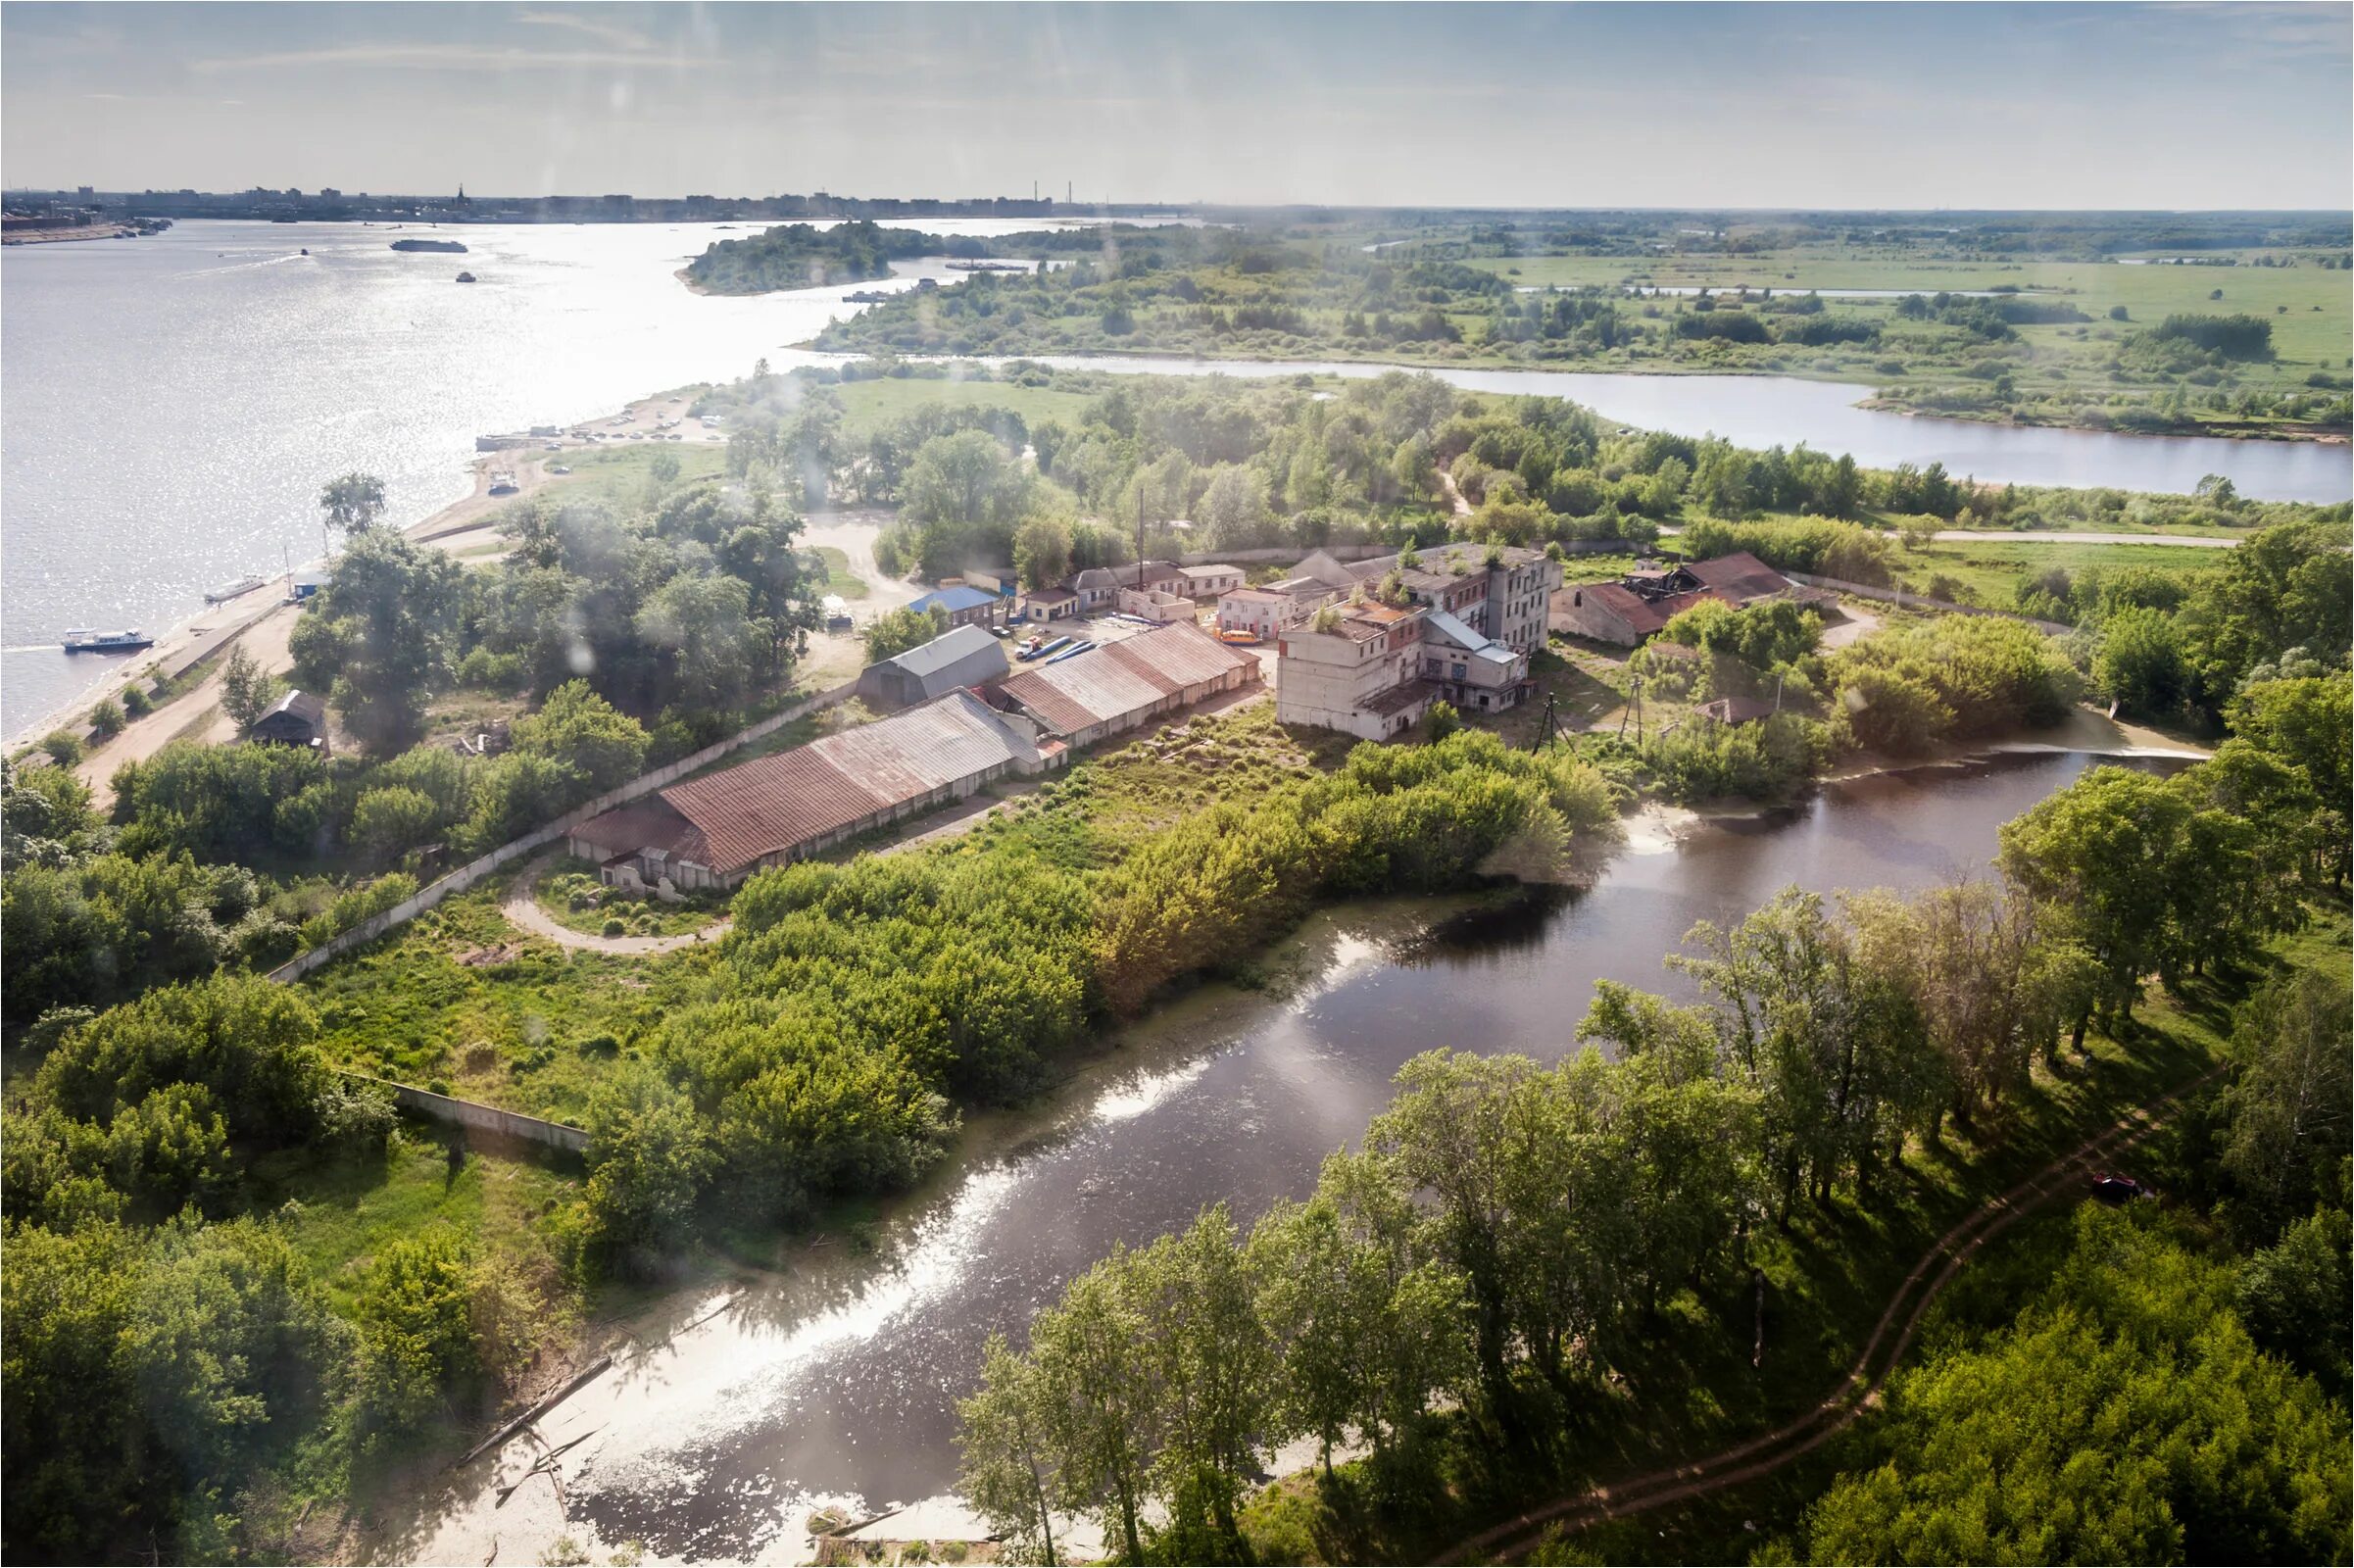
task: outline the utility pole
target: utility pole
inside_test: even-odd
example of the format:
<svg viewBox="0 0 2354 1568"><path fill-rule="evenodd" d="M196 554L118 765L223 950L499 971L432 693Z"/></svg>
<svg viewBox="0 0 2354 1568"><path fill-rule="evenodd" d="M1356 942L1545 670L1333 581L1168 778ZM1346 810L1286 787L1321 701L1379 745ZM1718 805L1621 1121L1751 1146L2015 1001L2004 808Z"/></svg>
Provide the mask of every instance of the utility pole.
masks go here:
<svg viewBox="0 0 2354 1568"><path fill-rule="evenodd" d="M1140 471L1137 495L1137 591L1141 594L1144 588L1145 509L1144 502L1144 488Z"/></svg>

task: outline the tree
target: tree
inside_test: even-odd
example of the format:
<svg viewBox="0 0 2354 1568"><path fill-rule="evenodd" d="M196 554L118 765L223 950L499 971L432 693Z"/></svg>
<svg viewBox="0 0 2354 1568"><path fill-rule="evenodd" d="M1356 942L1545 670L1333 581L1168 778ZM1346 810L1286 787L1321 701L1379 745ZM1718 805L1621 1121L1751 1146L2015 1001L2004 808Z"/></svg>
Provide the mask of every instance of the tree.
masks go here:
<svg viewBox="0 0 2354 1568"><path fill-rule="evenodd" d="M1024 520L1014 535L1014 563L1023 586L1035 591L1052 587L1070 573L1071 542L1070 529L1061 517L1041 513Z"/></svg>
<svg viewBox="0 0 2354 1568"><path fill-rule="evenodd" d="M641 722L617 710L583 680L572 680L553 690L538 712L516 720L512 727L514 748L523 753L545 757L578 770L589 795L605 794L643 772L650 738Z"/></svg>
<svg viewBox="0 0 2354 1568"><path fill-rule="evenodd" d="M1012 1352L1002 1335L993 1334L985 1346L980 1390L958 1402L959 1493L1014 1552L1014 1560L1057 1563L1052 1520L1061 1486L1044 1400L1045 1391L1037 1367Z"/></svg>
<svg viewBox="0 0 2354 1568"><path fill-rule="evenodd" d="M2180 637L2173 617L2157 610L2133 608L2119 610L2103 623L2092 674L2097 685L2128 710L2158 717L2178 710L2187 691L2187 677Z"/></svg>
<svg viewBox="0 0 2354 1568"><path fill-rule="evenodd" d="M674 703L692 710L724 711L737 706L752 681L765 640L749 618L750 590L742 580L728 576L680 573L650 596L634 620L637 636L664 656L667 692Z"/></svg>
<svg viewBox="0 0 2354 1568"><path fill-rule="evenodd" d="M2178 896L2199 894L2178 882L2178 843L2192 808L2180 792L2148 775L2116 767L2099 767L2000 829L1998 862L2005 877L2034 900L2068 909L2103 972L2100 1004L2130 1016L2143 974L2157 966L2166 951L2169 924Z"/></svg>
<svg viewBox="0 0 2354 1568"><path fill-rule="evenodd" d="M2238 1073L2225 1097L2230 1118L2225 1151L2225 1165L2267 1212L2278 1217L2309 1206L2317 1195L2330 1193L2342 1201L2338 1173L2351 1148L2347 1090L2354 1012L2344 976L2300 968L2269 982L2242 1005L2231 1041Z"/></svg>
<svg viewBox="0 0 2354 1568"><path fill-rule="evenodd" d="M440 814L433 800L413 788L394 787L366 790L358 797L353 809L349 836L372 859L381 865L395 861L408 851L426 842L440 825Z"/></svg>
<svg viewBox="0 0 2354 1568"><path fill-rule="evenodd" d="M339 562L335 578L298 624L298 630L313 623L334 631L325 651L297 644L298 668L314 655L332 659L329 669L306 671L305 680L317 687L322 674L332 681L330 699L346 728L370 750L384 755L406 749L421 737L423 709L429 694L447 684L457 648L466 590L465 568L445 554L386 530L363 528Z"/></svg>
<svg viewBox="0 0 2354 1568"><path fill-rule="evenodd" d="M243 644L232 647L222 670L221 708L241 732L249 731L274 705L281 693L282 683L265 671Z"/></svg>
<svg viewBox="0 0 2354 1568"><path fill-rule="evenodd" d="M366 532L375 524L385 510L386 498L384 483L374 475L352 470L329 482L321 491L319 503L328 528L349 538Z"/></svg>
<svg viewBox="0 0 2354 1568"><path fill-rule="evenodd" d="M1105 1538L1117 1544L1130 1564L1146 1562L1141 1519L1150 1494L1150 1469L1159 1437L1155 1393L1145 1348L1150 1327L1138 1306L1130 1254L1117 1250L1068 1286L1059 1304L1040 1311L1032 1321L1031 1353L1037 1369L1039 1398L1068 1503L1100 1511Z"/></svg>
<svg viewBox="0 0 2354 1568"><path fill-rule="evenodd" d="M869 622L863 634L866 656L869 664L883 662L941 634L943 628L932 614L903 608L882 613Z"/></svg>

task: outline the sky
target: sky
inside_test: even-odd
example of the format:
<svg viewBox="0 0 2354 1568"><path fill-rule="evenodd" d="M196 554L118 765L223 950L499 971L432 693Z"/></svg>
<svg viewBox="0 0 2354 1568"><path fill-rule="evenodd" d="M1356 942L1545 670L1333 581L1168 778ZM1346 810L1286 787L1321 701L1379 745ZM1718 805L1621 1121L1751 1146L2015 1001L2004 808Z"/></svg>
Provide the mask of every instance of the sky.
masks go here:
<svg viewBox="0 0 2354 1568"><path fill-rule="evenodd" d="M1477 207L2345 209L2354 175L2354 8L2344 4L1128 5L58 4L0 4L0 184L232 190L258 185L385 193L721 195L979 195L1076 194L1080 200Z"/></svg>

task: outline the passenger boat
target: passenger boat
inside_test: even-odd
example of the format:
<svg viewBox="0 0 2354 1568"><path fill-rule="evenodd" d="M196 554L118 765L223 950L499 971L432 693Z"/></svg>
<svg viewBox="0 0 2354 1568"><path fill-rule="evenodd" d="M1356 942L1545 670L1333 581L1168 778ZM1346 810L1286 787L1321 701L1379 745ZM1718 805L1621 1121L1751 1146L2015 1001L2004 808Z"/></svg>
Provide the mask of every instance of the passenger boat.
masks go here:
<svg viewBox="0 0 2354 1568"><path fill-rule="evenodd" d="M87 628L66 630L62 635L63 650L68 653L85 653L134 652L153 647L155 639L134 628L121 631L102 632Z"/></svg>
<svg viewBox="0 0 2354 1568"><path fill-rule="evenodd" d="M265 579L254 574L205 592L203 597L207 603L217 604L240 597L263 586Z"/></svg>

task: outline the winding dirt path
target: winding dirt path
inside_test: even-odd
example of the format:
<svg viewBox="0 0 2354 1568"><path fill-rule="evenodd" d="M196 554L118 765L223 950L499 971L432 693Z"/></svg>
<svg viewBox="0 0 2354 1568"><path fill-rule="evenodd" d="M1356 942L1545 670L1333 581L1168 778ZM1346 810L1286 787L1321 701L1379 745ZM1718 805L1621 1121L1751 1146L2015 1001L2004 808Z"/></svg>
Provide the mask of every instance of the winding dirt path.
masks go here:
<svg viewBox="0 0 2354 1568"><path fill-rule="evenodd" d="M639 956L658 955L718 939L732 926L732 916L723 916L695 931L667 937L631 936L609 937L581 932L563 925L538 905L536 898L538 884L559 856L554 854L541 857L521 873L501 906L501 913L510 923L570 949Z"/></svg>
<svg viewBox="0 0 2354 1568"><path fill-rule="evenodd" d="M1876 1405L1931 1304L1981 1246L2075 1185L2086 1171L2157 1130L2174 1101L2224 1072L2219 1068L2135 1108L2072 1152L1976 1209L1937 1241L1899 1284L1846 1377L1809 1411L1780 1429L1695 1461L1584 1491L1533 1508L1462 1542L1435 1560L1441 1563L1511 1559L1526 1554L1556 1525L1570 1530L1724 1490L1768 1475L1818 1447Z"/></svg>

